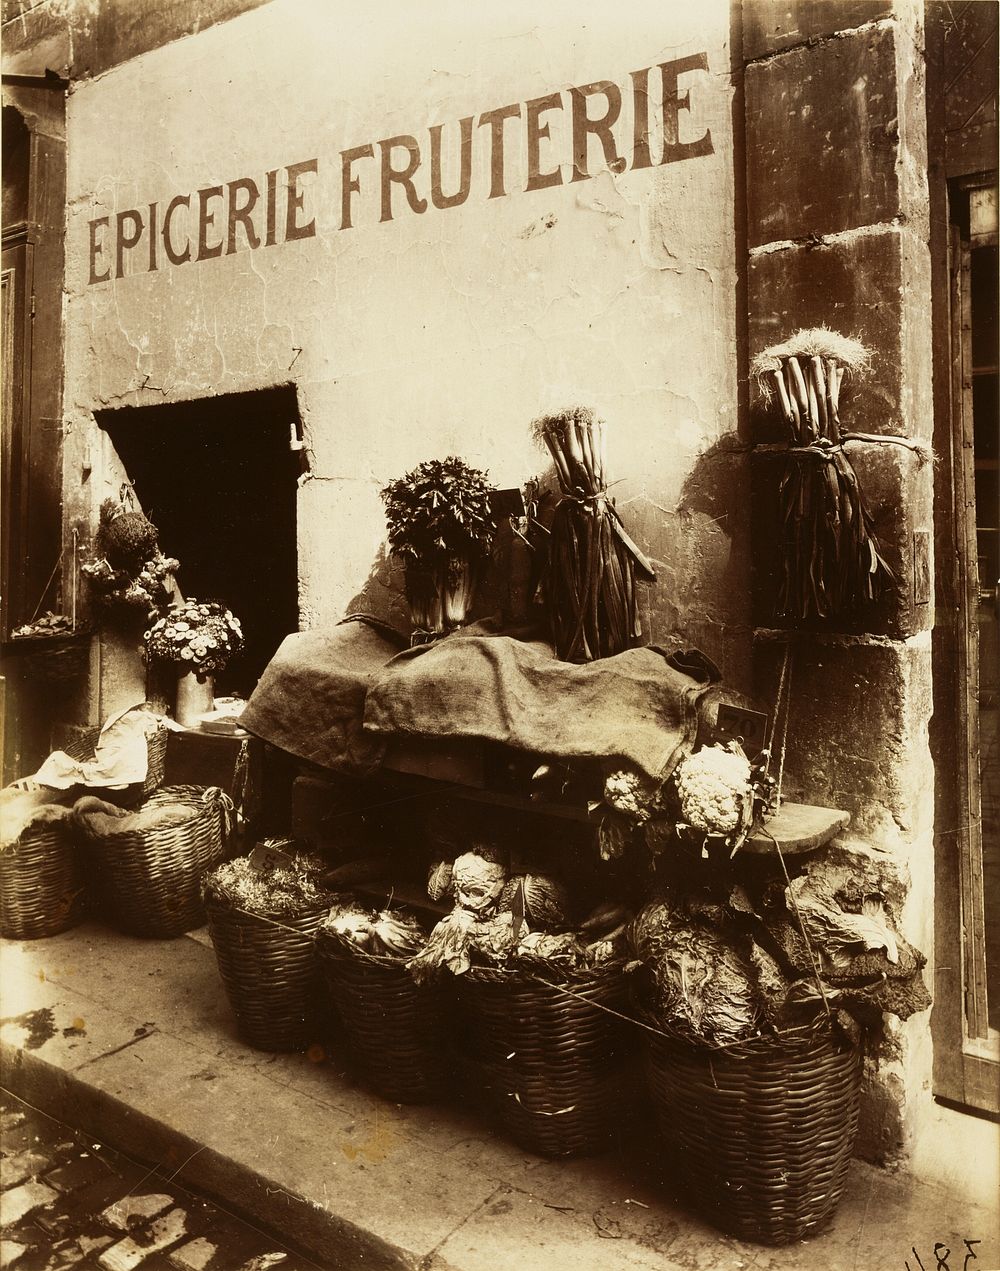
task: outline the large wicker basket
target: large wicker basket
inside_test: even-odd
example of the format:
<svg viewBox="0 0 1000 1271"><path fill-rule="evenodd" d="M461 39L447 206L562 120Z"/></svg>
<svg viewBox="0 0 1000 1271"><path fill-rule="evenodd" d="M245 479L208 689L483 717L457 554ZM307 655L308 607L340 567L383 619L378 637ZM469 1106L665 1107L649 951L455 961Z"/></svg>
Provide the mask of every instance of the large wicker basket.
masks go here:
<svg viewBox="0 0 1000 1271"><path fill-rule="evenodd" d="M202 925L204 918L200 889L202 875L224 858L230 825L231 802L220 788L181 785L160 788L135 814L123 816L119 825L107 817L76 813L86 854L93 868L92 891L98 906L114 925L131 934L153 938L171 938ZM143 829L144 814L178 810L178 818L161 825Z"/></svg>
<svg viewBox="0 0 1000 1271"><path fill-rule="evenodd" d="M82 865L69 818L34 823L25 829L15 843L0 852L0 934L7 938L25 940L48 937L70 928L81 920L87 906Z"/></svg>
<svg viewBox="0 0 1000 1271"><path fill-rule="evenodd" d="M482 1087L501 1125L519 1144L543 1156L591 1155L611 1147L630 1107L631 1061L637 1047L634 1028L628 1020L628 982L620 964L599 970L555 975L474 967L454 980L459 1016L459 1046L468 1071Z"/></svg>
<svg viewBox="0 0 1000 1271"><path fill-rule="evenodd" d="M446 1088L448 1072L446 1050L450 1030L447 1023L444 994L438 985L418 985L399 959L369 953L350 940L326 929L320 931L316 940L324 976L359 1067L359 1075L384 1098L403 1103L421 1103L438 1099Z"/></svg>
<svg viewBox="0 0 1000 1271"><path fill-rule="evenodd" d="M330 897L303 914L270 918L239 909L209 891L204 902L208 925L225 991L236 1020L240 1036L248 1045L270 1052L305 1051L326 1029L323 987L314 937L329 910Z"/></svg>
<svg viewBox="0 0 1000 1271"><path fill-rule="evenodd" d="M719 1050L647 1033L650 1087L660 1126L664 1152L695 1207L720 1228L745 1239L768 1244L787 1244L817 1230L831 1217L841 1197L857 1133L861 1067L860 1049L823 1015L809 1025Z"/></svg>

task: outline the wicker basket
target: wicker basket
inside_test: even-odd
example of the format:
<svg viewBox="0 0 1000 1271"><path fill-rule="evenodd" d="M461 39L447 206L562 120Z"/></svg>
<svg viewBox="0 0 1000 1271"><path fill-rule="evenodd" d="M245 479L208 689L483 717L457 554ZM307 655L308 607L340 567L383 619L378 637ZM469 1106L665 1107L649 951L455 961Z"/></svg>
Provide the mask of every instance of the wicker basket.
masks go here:
<svg viewBox="0 0 1000 1271"><path fill-rule="evenodd" d="M120 830L112 828L96 833L91 817L75 814L87 855L93 867L93 893L101 909L117 927L131 934L153 938L171 938L202 925L204 918L200 892L201 876L224 858L229 830L231 802L219 788L181 785L161 788L144 803L139 813L176 806L187 813L182 821L149 828L129 828L135 817L126 817Z"/></svg>
<svg viewBox="0 0 1000 1271"><path fill-rule="evenodd" d="M48 937L68 929L81 921L87 906L82 865L70 821L66 818L27 826L15 844L0 853L0 934L8 938L26 940Z"/></svg>
<svg viewBox="0 0 1000 1271"><path fill-rule="evenodd" d="M745 1239L767 1244L788 1244L819 1228L833 1213L841 1198L857 1132L861 1068L860 1049L823 1015L810 1025L718 1050L649 1034L648 1073L666 1153L675 1160L677 1179L689 1193L693 1205L720 1228Z"/></svg>
<svg viewBox="0 0 1000 1271"><path fill-rule="evenodd" d="M354 942L328 930L320 930L316 941L325 980L344 1026L349 1043L359 1063L360 1075L383 1097L400 1103L421 1103L438 1099L446 1088L448 1072L445 1049L450 1032L445 1009L445 995L437 985L418 985L399 959L367 953Z"/></svg>
<svg viewBox="0 0 1000 1271"><path fill-rule="evenodd" d="M316 1041L323 1029L325 1011L322 981L314 937L329 910L330 899L303 914L270 919L236 908L210 893L205 900L208 925L225 991L236 1019L240 1037L254 1048L272 1052L303 1051Z"/></svg>
<svg viewBox="0 0 1000 1271"><path fill-rule="evenodd" d="M102 787L79 787L85 792L122 806L134 806L149 798L163 784L169 730L161 725L147 735L147 773L143 782L130 785L121 789L113 790ZM65 746L65 753L77 761L89 761L94 758L101 731L100 727L90 727Z"/></svg>
<svg viewBox="0 0 1000 1271"><path fill-rule="evenodd" d="M91 631L84 629L55 635L40 635L15 637L11 644L15 651L23 656L26 668L31 679L51 690L57 691L79 682L86 676L89 668Z"/></svg>
<svg viewBox="0 0 1000 1271"><path fill-rule="evenodd" d="M637 1046L634 1027L623 1016L628 1008L628 982L620 964L597 971L583 971L557 981L546 972L544 979L529 972L474 968L454 980L459 1012L460 1045L471 1074L480 1083L503 1128L521 1145L544 1156L588 1155L611 1147L630 1107L630 1062Z"/></svg>

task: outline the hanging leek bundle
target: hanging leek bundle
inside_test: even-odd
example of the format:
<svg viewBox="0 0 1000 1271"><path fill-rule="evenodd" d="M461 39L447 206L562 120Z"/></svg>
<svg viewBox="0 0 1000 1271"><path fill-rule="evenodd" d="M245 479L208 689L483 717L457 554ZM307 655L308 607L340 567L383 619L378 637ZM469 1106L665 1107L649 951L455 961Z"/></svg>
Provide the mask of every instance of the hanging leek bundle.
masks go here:
<svg viewBox="0 0 1000 1271"><path fill-rule="evenodd" d="M776 393L789 429L789 448L779 490L780 571L776 617L790 619L835 619L853 615L878 597L892 573L883 559L853 466L844 451L839 414L840 391L845 372L860 374L869 368L871 353L859 342L823 328L798 331L784 343L767 348L754 359L753 374L766 402Z"/></svg>
<svg viewBox="0 0 1000 1271"><path fill-rule="evenodd" d="M573 662L587 662L616 654L632 646L641 634L636 602L636 570L649 581L655 577L650 564L626 533L614 505L607 492L605 423L588 407L573 407L535 420L531 428L537 442L546 445L553 461L563 496L553 515L543 580L551 637L558 658Z"/></svg>

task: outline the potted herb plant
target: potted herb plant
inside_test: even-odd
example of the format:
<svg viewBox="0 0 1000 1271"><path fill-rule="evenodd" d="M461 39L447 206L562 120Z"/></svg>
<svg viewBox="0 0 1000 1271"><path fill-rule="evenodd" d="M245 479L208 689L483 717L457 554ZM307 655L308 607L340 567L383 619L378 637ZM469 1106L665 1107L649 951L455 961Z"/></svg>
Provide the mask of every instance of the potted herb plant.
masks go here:
<svg viewBox="0 0 1000 1271"><path fill-rule="evenodd" d="M438 635L462 625L467 619L480 571L488 558L496 529L489 498L494 489L483 471L475 469L454 455L441 460L426 461L385 487L380 493L385 504L390 550L405 563L406 592L416 633Z"/></svg>
<svg viewBox="0 0 1000 1271"><path fill-rule="evenodd" d="M233 655L242 650L244 641L241 625L228 608L216 601L200 602L193 598L172 605L143 634L146 661L174 663L178 671L177 700L175 715L177 722L186 726L195 724L199 715L211 710L214 692L213 675L224 669Z"/></svg>

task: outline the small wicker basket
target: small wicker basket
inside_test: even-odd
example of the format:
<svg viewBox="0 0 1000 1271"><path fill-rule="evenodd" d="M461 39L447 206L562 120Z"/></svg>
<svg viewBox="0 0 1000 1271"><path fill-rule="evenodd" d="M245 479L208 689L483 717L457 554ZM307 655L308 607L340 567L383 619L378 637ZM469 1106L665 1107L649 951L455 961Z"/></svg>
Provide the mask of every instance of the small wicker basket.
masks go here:
<svg viewBox="0 0 1000 1271"><path fill-rule="evenodd" d="M666 1152L693 1204L716 1226L746 1240L775 1245L790 1243L820 1228L833 1214L842 1194L856 1138L862 1065L860 1048L823 1014L811 1024L725 1048L715 1049L647 1032L649 1082Z"/></svg>
<svg viewBox="0 0 1000 1271"><path fill-rule="evenodd" d="M449 1070L445 1049L450 1030L446 1022L445 995L438 985L418 985L400 959L368 953L353 941L324 928L317 934L317 946L326 983L342 1020L349 1044L359 1063L360 1075L382 1096L397 1103L433 1102L445 1092Z"/></svg>
<svg viewBox="0 0 1000 1271"><path fill-rule="evenodd" d="M82 628L75 631L58 634L42 634L14 637L12 648L23 657L28 674L31 679L51 690L57 691L79 682L86 676L89 666L91 631Z"/></svg>
<svg viewBox="0 0 1000 1271"><path fill-rule="evenodd" d="M125 816L119 829L107 817L95 818L79 811L74 814L93 873L93 893L100 908L117 927L131 934L152 938L173 938L201 925L205 921L200 892L201 876L224 858L230 826L231 802L220 788L181 785L161 788L132 816ZM174 809L185 815L159 826L141 828L142 813Z"/></svg>
<svg viewBox="0 0 1000 1271"><path fill-rule="evenodd" d="M121 789L113 790L103 787L80 787L80 789L113 803L123 806L136 806L156 792L164 782L166 755L169 731L166 727L160 725L147 734L147 773L143 782L130 785ZM95 726L84 731L64 748L69 757L81 762L93 760L102 729Z"/></svg>
<svg viewBox="0 0 1000 1271"><path fill-rule="evenodd" d="M44 938L71 928L80 922L87 907L83 869L69 817L58 820L36 823L27 827L14 844L0 852L0 934L7 938L25 940Z"/></svg>
<svg viewBox="0 0 1000 1271"><path fill-rule="evenodd" d="M481 1084L503 1128L521 1145L544 1156L565 1156L597 1153L610 1148L630 1109L630 1065L637 1047L634 1028L624 1016L628 1009L628 978L620 963L603 968L556 976L475 967L454 980L459 1016L460 1046L471 1075Z"/></svg>
<svg viewBox="0 0 1000 1271"><path fill-rule="evenodd" d="M248 1045L270 1052L304 1051L324 1033L326 1011L318 958L314 938L330 907L330 897L303 913L270 918L239 909L208 889L204 900L208 925L225 991L236 1019L239 1035Z"/></svg>

